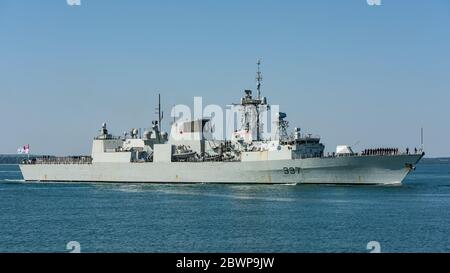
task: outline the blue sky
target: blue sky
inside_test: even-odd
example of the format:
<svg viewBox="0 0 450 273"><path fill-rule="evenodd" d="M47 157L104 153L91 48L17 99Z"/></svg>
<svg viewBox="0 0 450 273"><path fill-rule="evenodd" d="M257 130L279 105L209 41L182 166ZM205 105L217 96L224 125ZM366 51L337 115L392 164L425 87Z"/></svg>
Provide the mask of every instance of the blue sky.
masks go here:
<svg viewBox="0 0 450 273"><path fill-rule="evenodd" d="M0 153L15 153L18 146L29 143L33 153L60 154L89 154L92 137L96 135L100 124L106 120L112 132L119 134L131 128L148 126L153 118L157 92L161 92L167 113L175 103L193 104L193 96L203 96L206 103L225 105L239 100L243 89L255 88L255 63L258 57L263 59L263 92L273 104L280 104L282 111L287 112L292 128L296 125L321 136L329 152L338 144L353 144L359 141L357 149L376 146L411 147L420 145L420 126L425 127L425 147L429 156L450 156L450 0L382 0L382 6L368 6L365 0L331 1L327 0L291 1L248 0L206 1L171 1L81 0L81 6L71 7L63 0L40 1L0 0Z"/></svg>

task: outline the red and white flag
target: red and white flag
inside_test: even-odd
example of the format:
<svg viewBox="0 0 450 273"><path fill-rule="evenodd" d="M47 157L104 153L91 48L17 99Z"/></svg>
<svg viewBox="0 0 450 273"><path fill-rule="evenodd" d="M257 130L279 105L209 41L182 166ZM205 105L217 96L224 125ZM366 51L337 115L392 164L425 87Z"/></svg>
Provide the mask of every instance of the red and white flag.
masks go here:
<svg viewBox="0 0 450 273"><path fill-rule="evenodd" d="M30 145L28 144L22 147L18 148L17 152L19 153L17 154L29 154L30 150Z"/></svg>

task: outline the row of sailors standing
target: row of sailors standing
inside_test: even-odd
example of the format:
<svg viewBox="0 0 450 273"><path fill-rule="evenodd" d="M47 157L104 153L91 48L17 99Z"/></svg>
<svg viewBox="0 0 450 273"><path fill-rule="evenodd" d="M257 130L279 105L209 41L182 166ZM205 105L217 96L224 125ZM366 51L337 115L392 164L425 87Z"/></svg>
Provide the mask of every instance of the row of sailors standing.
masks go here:
<svg viewBox="0 0 450 273"><path fill-rule="evenodd" d="M365 149L362 153L362 155L396 155L400 154L399 149L397 148L379 148L375 149ZM406 154L410 154L409 148L406 148ZM418 153L418 149L416 148L414 148L414 153L416 154Z"/></svg>
<svg viewBox="0 0 450 273"><path fill-rule="evenodd" d="M378 148L374 149L365 149L362 153L362 155L395 155L399 154L399 149L397 148Z"/></svg>

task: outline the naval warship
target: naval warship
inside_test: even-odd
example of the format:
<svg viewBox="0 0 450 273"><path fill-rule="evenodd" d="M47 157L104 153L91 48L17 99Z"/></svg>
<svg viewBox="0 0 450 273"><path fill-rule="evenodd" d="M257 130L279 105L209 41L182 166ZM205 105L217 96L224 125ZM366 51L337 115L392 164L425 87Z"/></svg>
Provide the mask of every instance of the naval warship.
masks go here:
<svg viewBox="0 0 450 273"><path fill-rule="evenodd" d="M105 122L102 126L99 135L93 139L91 156L49 157L38 157L25 160L19 165L25 181L80 182L161 183L226 183L269 184L381 184L385 185L400 184L411 171L424 155L423 148L413 152L382 148L369 148L356 153L350 145L339 145L333 153L324 153L325 146L320 142L320 137L305 133L298 127L288 133L289 124L284 113L278 111L273 125L274 133L265 138L262 133L261 114L270 110L266 97L261 97L261 84L262 78L258 61L257 82L257 93L254 97L252 90L245 90L244 96L236 106L240 122L230 137L220 140L212 137L213 128L212 119L206 118L187 120L174 120L170 133L161 132L161 108L159 99L158 120L153 121L151 128L143 132L133 128L128 135L116 136L109 133Z"/></svg>

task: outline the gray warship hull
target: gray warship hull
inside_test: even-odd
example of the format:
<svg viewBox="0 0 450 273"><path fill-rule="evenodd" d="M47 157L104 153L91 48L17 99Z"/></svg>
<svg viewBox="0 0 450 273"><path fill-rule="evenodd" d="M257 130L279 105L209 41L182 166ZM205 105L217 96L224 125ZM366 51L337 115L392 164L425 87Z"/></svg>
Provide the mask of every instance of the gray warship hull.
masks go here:
<svg viewBox="0 0 450 273"><path fill-rule="evenodd" d="M328 157L311 158L290 160L271 160L248 162L160 162L138 163L112 163L68 164L25 164L20 166L24 179L28 181L77 182L146 183L234 183L257 184L358 184L401 184L408 173L414 169L414 165L422 158L423 154L404 154L400 155L380 155Z"/></svg>

